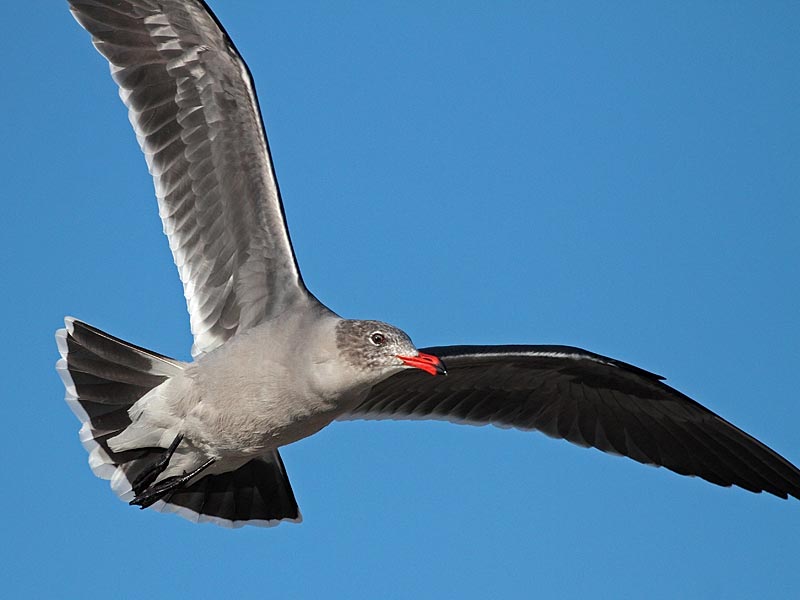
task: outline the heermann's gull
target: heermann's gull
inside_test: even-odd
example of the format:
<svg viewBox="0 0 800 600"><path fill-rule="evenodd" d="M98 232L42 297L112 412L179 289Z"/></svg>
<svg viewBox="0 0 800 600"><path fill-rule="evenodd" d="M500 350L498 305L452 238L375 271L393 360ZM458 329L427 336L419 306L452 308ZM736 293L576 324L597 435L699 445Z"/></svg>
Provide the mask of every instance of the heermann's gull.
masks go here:
<svg viewBox="0 0 800 600"><path fill-rule="evenodd" d="M727 486L800 499L800 471L768 447L663 382L660 376L619 361L568 346L459 346L416 349L403 331L379 321L343 320L320 303L304 286L291 246L251 75L224 29L202 0L70 0L72 13L107 59L154 179L160 214L184 287L194 338L193 363L178 361L130 344L70 317L56 336L61 357L57 366L67 389L67 401L83 424L80 434L95 474L111 480L112 490L132 504L175 512L191 519L231 526L273 523L301 518L277 448L313 434L336 419L434 419L530 429Z"/></svg>

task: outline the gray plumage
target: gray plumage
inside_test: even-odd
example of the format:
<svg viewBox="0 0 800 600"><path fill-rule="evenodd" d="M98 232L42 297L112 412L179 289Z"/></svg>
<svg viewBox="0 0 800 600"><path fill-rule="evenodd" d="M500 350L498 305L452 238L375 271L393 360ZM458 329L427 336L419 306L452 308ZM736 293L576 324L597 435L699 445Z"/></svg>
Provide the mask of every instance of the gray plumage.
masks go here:
<svg viewBox="0 0 800 600"><path fill-rule="evenodd" d="M305 300L306 292L295 261L285 222L278 188L250 73L230 40L201 2L185 2L77 0L70 2L72 13L81 25L91 33L95 47L108 61L154 182L159 212L184 287L194 339L193 356L216 348L241 329L246 329Z"/></svg>
<svg viewBox="0 0 800 600"><path fill-rule="evenodd" d="M580 349L560 346L458 346L417 350L404 332L381 321L344 320L321 304L304 286L292 249L252 79L234 45L205 3L199 0L69 0L73 14L108 61L154 181L159 212L183 284L194 338L192 362L178 361L133 345L70 317L56 335L61 358L56 366L67 388L67 401L82 423L80 437L89 452L89 465L120 497L138 505L228 526L300 521L300 514L278 448L312 435L336 419L429 418L530 429L727 486L800 498L800 471L776 452L642 369Z"/></svg>

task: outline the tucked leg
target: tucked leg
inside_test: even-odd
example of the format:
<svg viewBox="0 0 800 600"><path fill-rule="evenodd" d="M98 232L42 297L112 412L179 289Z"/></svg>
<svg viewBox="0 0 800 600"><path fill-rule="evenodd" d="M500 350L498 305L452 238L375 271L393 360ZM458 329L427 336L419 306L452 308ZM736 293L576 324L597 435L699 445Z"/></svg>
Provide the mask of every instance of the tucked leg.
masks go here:
<svg viewBox="0 0 800 600"><path fill-rule="evenodd" d="M151 486L134 497L129 504L139 506L143 509L148 507L189 482L193 478L199 474L215 462L215 458L210 458L202 465L190 473L185 473L181 476L174 476L167 478L160 482Z"/></svg>
<svg viewBox="0 0 800 600"><path fill-rule="evenodd" d="M155 462L140 473L132 483L132 489L137 497L148 488L167 467L173 455L183 438L183 434L178 434L171 444Z"/></svg>

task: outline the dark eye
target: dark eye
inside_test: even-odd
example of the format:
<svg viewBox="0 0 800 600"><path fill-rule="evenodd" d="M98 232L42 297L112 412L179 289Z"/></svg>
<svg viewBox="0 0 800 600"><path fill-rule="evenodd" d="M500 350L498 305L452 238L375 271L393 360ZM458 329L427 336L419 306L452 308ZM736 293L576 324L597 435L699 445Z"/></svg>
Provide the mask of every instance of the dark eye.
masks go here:
<svg viewBox="0 0 800 600"><path fill-rule="evenodd" d="M383 345L386 340L385 335L379 332L375 332L370 335L370 340L374 345L379 346Z"/></svg>

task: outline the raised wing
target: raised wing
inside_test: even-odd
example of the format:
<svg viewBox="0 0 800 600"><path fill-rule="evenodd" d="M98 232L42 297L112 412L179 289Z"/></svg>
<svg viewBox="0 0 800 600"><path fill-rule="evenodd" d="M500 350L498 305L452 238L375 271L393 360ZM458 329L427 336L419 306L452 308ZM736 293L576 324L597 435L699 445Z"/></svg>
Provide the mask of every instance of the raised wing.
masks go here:
<svg viewBox="0 0 800 600"><path fill-rule="evenodd" d="M204 2L193 0L70 0L71 10L78 22L91 34L96 48L108 60L155 184L160 216L184 287L194 338L193 354L211 351L236 333L309 297L301 278L287 231L281 201L250 72L226 33Z"/></svg>
<svg viewBox="0 0 800 600"><path fill-rule="evenodd" d="M435 419L475 425L489 424L537 431L581 445L632 458L641 463L664 467L683 475L697 476L721 486L735 485L754 492L765 491L785 499L789 494L800 500L800 470L765 445L691 399L663 383L661 377L625 363L576 348L561 346L453 346L422 349L443 359L449 375L435 378L415 370L403 371L374 386L366 400L342 419Z"/></svg>

